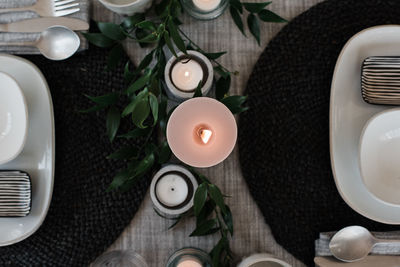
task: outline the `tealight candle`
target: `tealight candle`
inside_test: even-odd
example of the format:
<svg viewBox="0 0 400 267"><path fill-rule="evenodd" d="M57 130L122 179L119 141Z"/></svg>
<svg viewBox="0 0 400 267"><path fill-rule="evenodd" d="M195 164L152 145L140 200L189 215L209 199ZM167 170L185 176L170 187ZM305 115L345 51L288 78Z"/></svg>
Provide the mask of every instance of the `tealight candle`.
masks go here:
<svg viewBox="0 0 400 267"><path fill-rule="evenodd" d="M183 162L191 166L198 167L208 167L213 166L223 161L232 151L235 145L237 137L237 125L234 117L228 108L223 104L215 99L204 97L199 97L185 101L176 108L171 115L167 127L167 139L171 149L175 156Z"/></svg>
<svg viewBox="0 0 400 267"><path fill-rule="evenodd" d="M215 9L220 5L221 1L222 0L193 0L193 4L198 8L201 10L206 11L211 11Z"/></svg>
<svg viewBox="0 0 400 267"><path fill-rule="evenodd" d="M174 253L174 254L170 256L166 265L166 267L210 267L212 266L211 259L208 254L201 250L196 248L182 248Z"/></svg>
<svg viewBox="0 0 400 267"><path fill-rule="evenodd" d="M171 97L180 100L192 98L200 83L202 95L205 95L209 92L213 85L214 72L211 62L202 54L196 51L188 50L186 55L181 52L177 54L177 57L173 56L167 62L164 73L167 92Z"/></svg>
<svg viewBox="0 0 400 267"><path fill-rule="evenodd" d="M157 211L168 217L176 217L188 211L193 205L194 192L197 190L198 184L195 178L191 172L182 166L170 164L164 167L155 174L152 180L150 188L150 195L154 206Z"/></svg>

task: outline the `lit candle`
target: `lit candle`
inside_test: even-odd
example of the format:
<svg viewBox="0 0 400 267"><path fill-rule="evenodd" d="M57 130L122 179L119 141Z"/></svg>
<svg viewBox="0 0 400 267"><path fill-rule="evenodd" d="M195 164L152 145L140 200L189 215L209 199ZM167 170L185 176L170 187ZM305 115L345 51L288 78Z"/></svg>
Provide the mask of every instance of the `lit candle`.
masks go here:
<svg viewBox="0 0 400 267"><path fill-rule="evenodd" d="M232 151L235 145L237 136L237 125L234 117L228 108L223 104L215 99L204 97L198 97L186 101L179 105L170 116L167 127L167 139L170 147L175 156L183 162L191 166L198 167L209 167L217 164L223 161Z"/></svg>
<svg viewBox="0 0 400 267"><path fill-rule="evenodd" d="M158 181L156 185L156 195L160 202L169 207L174 207L179 205L183 203L187 198L189 190L187 182L185 181L183 177L176 174L167 174Z"/></svg>
<svg viewBox="0 0 400 267"><path fill-rule="evenodd" d="M221 1L222 0L193 0L193 4L198 8L203 11L211 11L215 9L220 5Z"/></svg>
<svg viewBox="0 0 400 267"><path fill-rule="evenodd" d="M200 82L201 82L201 87L200 89L203 96L207 94L213 86L214 72L213 67L209 59L202 54L196 51L188 50L186 54L179 52L176 57L172 56L168 61L165 68L164 73L166 87L168 96L173 99L179 100L192 98Z"/></svg>
<svg viewBox="0 0 400 267"><path fill-rule="evenodd" d="M163 167L153 177L150 188L150 195L155 209L160 213L170 218L174 218L188 211L193 205L194 192L195 192L198 186L197 181L191 172L185 168L179 165L175 165L171 164Z"/></svg>
<svg viewBox="0 0 400 267"><path fill-rule="evenodd" d="M178 62L172 67L171 76L172 81L177 88L183 91L192 91L196 89L198 85L202 80L204 76L202 68L199 63L192 59L183 59Z"/></svg>
<svg viewBox="0 0 400 267"><path fill-rule="evenodd" d="M182 259L178 264L177 267L203 267L203 266L200 262L193 258Z"/></svg>

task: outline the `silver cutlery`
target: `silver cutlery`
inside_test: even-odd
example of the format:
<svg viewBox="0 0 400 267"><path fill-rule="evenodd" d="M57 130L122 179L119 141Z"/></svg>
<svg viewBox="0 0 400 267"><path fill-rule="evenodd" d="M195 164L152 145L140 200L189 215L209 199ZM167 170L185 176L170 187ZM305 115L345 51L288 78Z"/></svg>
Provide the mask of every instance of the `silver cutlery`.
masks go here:
<svg viewBox="0 0 400 267"><path fill-rule="evenodd" d="M55 18L49 17L47 18L37 18L20 21L10 23L6 24L0 24L0 32L35 32L33 33L41 32L52 26L57 25L66 27L74 31L89 30L89 24L85 21L79 19L73 18L63 17Z"/></svg>
<svg viewBox="0 0 400 267"><path fill-rule="evenodd" d="M348 262L352 262L360 260L366 257L371 251L374 246L379 243L400 243L400 240L376 239L366 228L359 226L351 226L342 229L333 236L329 244L329 248L333 256L342 261Z"/></svg>
<svg viewBox="0 0 400 267"><path fill-rule="evenodd" d="M27 6L15 8L0 9L0 13L14 12L25 11L32 11L36 12L39 16L44 17L57 17L64 16L75 13L79 11L79 3L74 0L39 0L32 6Z"/></svg>
<svg viewBox="0 0 400 267"><path fill-rule="evenodd" d="M16 43L8 42L0 43L0 46L30 46L37 47L43 56L49 59L54 60L63 60L68 58L74 54L78 50L80 43L80 39L78 35L73 31L63 26L52 26L43 31L40 36L38 40L31 42L14 42Z"/></svg>
<svg viewBox="0 0 400 267"><path fill-rule="evenodd" d="M27 173L19 171L0 171L0 217L19 217L28 215L31 209L31 184L29 175Z"/></svg>

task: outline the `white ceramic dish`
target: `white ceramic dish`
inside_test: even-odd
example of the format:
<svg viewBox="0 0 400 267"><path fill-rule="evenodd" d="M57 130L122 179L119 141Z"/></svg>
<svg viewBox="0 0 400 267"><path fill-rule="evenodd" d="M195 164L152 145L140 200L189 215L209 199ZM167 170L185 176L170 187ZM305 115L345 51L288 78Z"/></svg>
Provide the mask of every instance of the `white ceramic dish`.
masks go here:
<svg viewBox="0 0 400 267"><path fill-rule="evenodd" d="M236 266L239 267L291 267L291 265L277 258L270 254L264 253L260 253L258 254L254 254L246 258L240 263Z"/></svg>
<svg viewBox="0 0 400 267"><path fill-rule="evenodd" d="M49 89L43 76L37 67L30 62L24 59L15 56L0 54L0 71L8 74L14 78L18 83L25 96L29 115L29 122L28 133L25 146L23 150L19 156L13 160L0 166L0 170L23 170L30 174L32 181L32 207L31 212L27 217L15 218L0 218L0 246L10 245L18 242L28 237L34 233L44 221L49 207L52 195L54 179L55 140L54 133L54 119L52 102Z"/></svg>
<svg viewBox="0 0 400 267"><path fill-rule="evenodd" d="M0 92L0 164L5 163L17 157L22 150L25 143L27 132L27 127L28 117L27 108L24 96L17 82L10 76L4 72L0 72L0 85L1 83Z"/></svg>
<svg viewBox="0 0 400 267"><path fill-rule="evenodd" d="M360 160L361 175L366 186L375 196L382 200L393 204L400 205L400 166L399 162L400 156L400 109L397 108L384 111L371 118L364 127L360 140L360 152L359 156Z"/></svg>
<svg viewBox="0 0 400 267"><path fill-rule="evenodd" d="M364 102L361 96L361 66L364 59L370 56L381 56L400 55L400 26L389 25L375 27L364 30L351 38L344 47L337 61L332 81L330 107L330 136L331 164L336 185L340 194L347 204L360 214L373 220L389 224L400 224L400 206L386 202L378 198L369 191L363 182L360 172L358 147L362 130L366 122L373 116L383 110L392 108L388 106L371 105Z"/></svg>
<svg viewBox="0 0 400 267"><path fill-rule="evenodd" d="M147 9L151 8L152 0L99 0L99 2L103 4L106 8L116 13L123 15L132 15L138 13L144 13Z"/></svg>

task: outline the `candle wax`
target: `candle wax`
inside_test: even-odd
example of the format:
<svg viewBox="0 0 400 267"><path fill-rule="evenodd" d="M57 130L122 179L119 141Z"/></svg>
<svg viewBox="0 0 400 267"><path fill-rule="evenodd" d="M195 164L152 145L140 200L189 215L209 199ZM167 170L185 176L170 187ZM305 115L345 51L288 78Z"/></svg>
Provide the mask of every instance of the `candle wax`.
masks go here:
<svg viewBox="0 0 400 267"><path fill-rule="evenodd" d="M189 191L187 183L181 176L174 174L167 174L158 181L156 185L156 194L159 201L163 204L169 207L174 207L179 205L183 203L187 199L188 195L188 191Z"/></svg>
<svg viewBox="0 0 400 267"><path fill-rule="evenodd" d="M182 261L178 263L177 267L202 267L203 265L196 260L194 259L185 259L187 260L182 260Z"/></svg>
<svg viewBox="0 0 400 267"><path fill-rule="evenodd" d="M201 10L206 11L211 11L217 8L219 5L221 1L222 0L193 0L194 5Z"/></svg>
<svg viewBox="0 0 400 267"><path fill-rule="evenodd" d="M191 91L197 88L200 81L202 81L204 75L203 70L199 63L192 59L183 59L176 63L173 67L171 73L171 79L174 85L179 89L183 91Z"/></svg>

